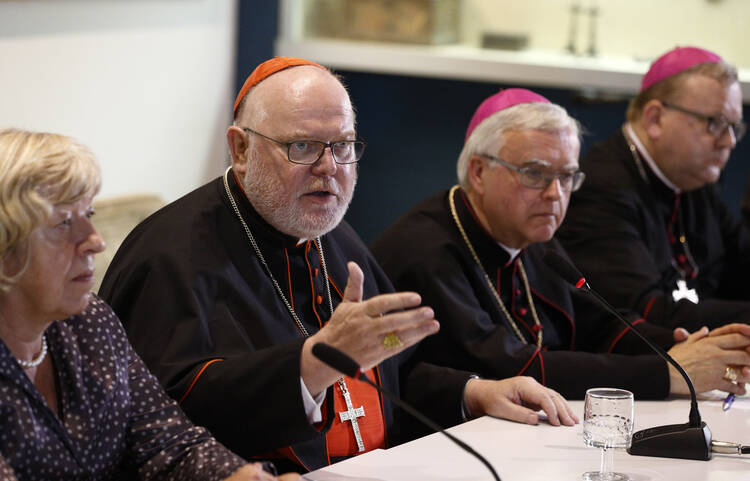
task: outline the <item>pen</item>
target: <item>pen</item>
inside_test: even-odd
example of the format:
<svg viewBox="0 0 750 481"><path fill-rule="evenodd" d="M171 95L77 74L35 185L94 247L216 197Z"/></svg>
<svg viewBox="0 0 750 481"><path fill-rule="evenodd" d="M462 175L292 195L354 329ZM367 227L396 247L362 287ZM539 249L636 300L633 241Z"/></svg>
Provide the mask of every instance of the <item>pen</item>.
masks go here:
<svg viewBox="0 0 750 481"><path fill-rule="evenodd" d="M735 395L734 393L730 393L725 399L722 405L722 410L727 412L730 408L735 399Z"/></svg>

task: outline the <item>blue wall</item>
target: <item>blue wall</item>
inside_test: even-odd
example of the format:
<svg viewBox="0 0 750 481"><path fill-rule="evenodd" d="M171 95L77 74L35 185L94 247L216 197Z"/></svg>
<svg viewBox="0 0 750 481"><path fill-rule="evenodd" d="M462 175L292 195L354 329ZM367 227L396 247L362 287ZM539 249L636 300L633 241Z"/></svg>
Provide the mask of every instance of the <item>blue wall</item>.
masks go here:
<svg viewBox="0 0 750 481"><path fill-rule="evenodd" d="M278 2L274 0L239 0L238 4L237 45L236 91L239 92L247 77L257 65L273 56L273 44L278 32Z"/></svg>
<svg viewBox="0 0 750 481"><path fill-rule="evenodd" d="M373 240L379 233L412 205L428 195L456 183L455 163L461 148L466 127L474 110L485 97L511 85L338 71L344 78L356 109L359 135L369 143L359 167L359 180L354 199L346 218L366 242ZM276 36L277 14L276 2L240 2L237 83L238 90L254 66L273 55L273 40ZM603 139L622 124L627 101L617 98L607 101L592 101L571 90L563 89L533 89L566 109L588 130L582 149L583 153L595 142ZM735 150L722 179L722 196L732 210L738 211L748 172L746 159L750 154L750 140L745 139ZM750 114L746 106L745 118Z"/></svg>
<svg viewBox="0 0 750 481"><path fill-rule="evenodd" d="M481 83L347 72L340 72L346 80L358 113L358 132L369 144L360 166L360 180L347 219L366 241L370 241L409 207L429 194L456 183L455 164L462 147L466 127L475 109L483 99L497 92L501 85ZM627 99L593 100L567 89L535 89L537 92L565 108L582 123L586 132L581 151L586 152L594 142L601 141L622 125L627 104ZM750 141L744 140L735 150L721 180L723 199L737 213L748 172L747 159L750 154ZM515 86L502 84L502 89Z"/></svg>

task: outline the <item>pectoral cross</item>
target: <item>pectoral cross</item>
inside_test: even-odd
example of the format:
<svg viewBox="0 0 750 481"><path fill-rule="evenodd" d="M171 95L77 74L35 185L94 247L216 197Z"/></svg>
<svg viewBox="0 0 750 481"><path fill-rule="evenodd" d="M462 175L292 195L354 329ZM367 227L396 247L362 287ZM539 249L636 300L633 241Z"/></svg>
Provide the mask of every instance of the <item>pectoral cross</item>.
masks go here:
<svg viewBox="0 0 750 481"><path fill-rule="evenodd" d="M695 289L688 289L687 285L685 280L680 279L676 281L677 287L672 293L674 301L678 301L682 299L686 299L696 304L699 302L699 298Z"/></svg>
<svg viewBox="0 0 750 481"><path fill-rule="evenodd" d="M363 452L365 449L359 428L357 418L365 416L363 405L355 409L353 406L349 392L343 378L338 380L338 381L347 409L347 411L339 412L340 420L343 423L347 421L351 422L353 431L357 444L359 452Z"/></svg>

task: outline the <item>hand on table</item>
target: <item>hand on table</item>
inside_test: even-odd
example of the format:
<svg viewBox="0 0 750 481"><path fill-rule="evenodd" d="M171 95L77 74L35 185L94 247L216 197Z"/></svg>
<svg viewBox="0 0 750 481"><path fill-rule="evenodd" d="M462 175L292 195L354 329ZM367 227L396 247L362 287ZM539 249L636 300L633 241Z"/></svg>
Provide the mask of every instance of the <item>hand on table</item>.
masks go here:
<svg viewBox="0 0 750 481"><path fill-rule="evenodd" d="M225 481L294 481L302 479L297 473L289 473L281 475L277 477L263 470L260 463L245 464L229 477L225 478Z"/></svg>
<svg viewBox="0 0 750 481"><path fill-rule="evenodd" d="M538 409L544 411L550 424L557 426L562 425L571 426L577 423L578 419L564 398L558 392L540 385L534 378L518 376L501 380L472 379L467 383L465 391L465 404L468 411L475 416L488 415L513 421L530 424L537 424L539 420Z"/></svg>
<svg viewBox="0 0 750 481"><path fill-rule="evenodd" d="M741 395L745 393L744 383L750 382L750 326L743 324L730 324L710 331L705 327L689 335L685 340L674 345L669 351L670 355L684 368L693 382L697 393L717 389ZM686 394L690 391L677 370L670 365L669 369L670 379L670 394ZM724 378L728 366L735 367L738 375L736 384ZM679 337L676 329L675 340Z"/></svg>

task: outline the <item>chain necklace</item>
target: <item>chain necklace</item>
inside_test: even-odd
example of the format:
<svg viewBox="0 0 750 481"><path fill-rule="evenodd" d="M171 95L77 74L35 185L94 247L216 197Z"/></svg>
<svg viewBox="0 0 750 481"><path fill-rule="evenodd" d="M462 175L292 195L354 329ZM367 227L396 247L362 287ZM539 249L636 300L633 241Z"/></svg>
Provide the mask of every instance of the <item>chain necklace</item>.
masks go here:
<svg viewBox="0 0 750 481"><path fill-rule="evenodd" d="M40 353L34 358L29 361L23 360L16 358L17 361L21 367L25 369L34 368L38 367L42 363L46 356L48 350L48 346L46 340L46 335L42 335L42 344Z"/></svg>
<svg viewBox="0 0 750 481"><path fill-rule="evenodd" d="M468 237L459 218L455 205L454 196L460 186L454 185L449 192L449 203L452 216L455 223L463 239L473 258L480 270L497 304L517 336L524 343L528 343L520 329L505 306L496 289L485 270ZM525 289L527 298L534 323L538 330L536 344L538 348L542 348L543 337L540 320L539 320L531 294L527 276L522 261L518 256L518 264L519 270Z"/></svg>
<svg viewBox="0 0 750 481"><path fill-rule="evenodd" d="M275 278L248 226L241 214L229 188L227 177L231 167L228 167L224 174L223 179L225 190L230 202L237 217L243 227L248 238L254 250L276 290L279 296L287 308L301 333L306 337L309 337L309 333L303 324L283 292L279 284ZM325 280L327 298L331 315L333 315L333 306L327 269L320 237L316 237L315 241L319 254L323 273Z"/></svg>
<svg viewBox="0 0 750 481"><path fill-rule="evenodd" d="M679 231L679 236L675 236L679 242L690 269L690 274L675 258L674 246L670 245L673 252L673 257L670 263L684 282L697 276L699 270L699 266L693 257L687 240L681 210L677 207L679 200L676 200L673 210L673 218L676 213L676 219L672 219L667 227L668 234L674 236L671 225L676 221ZM650 186L651 184L642 161L640 153L631 136L637 139L636 135L628 123L623 128L623 134L634 161L643 180ZM676 193L678 199L680 194Z"/></svg>
<svg viewBox="0 0 750 481"><path fill-rule="evenodd" d="M243 227L250 243L269 277L275 287L277 293L283 302L298 328L305 338L310 336L308 331L297 314L289 301L288 301L265 259L247 224L241 214L228 185L228 174L232 167L228 167L224 173L223 180L225 191L235 214ZM321 263L322 272L325 280L327 298L331 316L333 316L333 306L329 279L321 240L319 236L314 241L317 247ZM342 394L347 404L351 404L348 388L343 377L340 377L337 381ZM360 453L365 450L357 424L353 421L352 425ZM352 410L351 406L347 406Z"/></svg>

